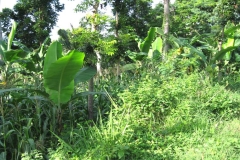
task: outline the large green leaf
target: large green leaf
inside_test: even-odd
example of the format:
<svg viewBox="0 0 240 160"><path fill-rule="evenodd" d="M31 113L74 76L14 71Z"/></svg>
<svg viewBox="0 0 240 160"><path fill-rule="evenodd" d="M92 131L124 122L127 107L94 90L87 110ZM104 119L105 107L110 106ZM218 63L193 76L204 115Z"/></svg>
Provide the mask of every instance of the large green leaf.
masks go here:
<svg viewBox="0 0 240 160"><path fill-rule="evenodd" d="M12 43L16 32L17 25L18 24L14 21L12 25L11 31L8 37L8 46L7 50L10 50L11 48Z"/></svg>
<svg viewBox="0 0 240 160"><path fill-rule="evenodd" d="M49 95L51 100L56 104L58 104L58 102L60 103L64 103L68 102L71 98L72 93L73 95L74 89L74 81L71 81L69 85L65 87L58 91L49 89L47 87L46 91Z"/></svg>
<svg viewBox="0 0 240 160"><path fill-rule="evenodd" d="M13 41L14 46L18 46L20 48L24 51L28 53L32 52L31 51L29 48L20 42L18 41Z"/></svg>
<svg viewBox="0 0 240 160"><path fill-rule="evenodd" d="M44 75L46 74L49 67L53 62L58 61L56 60L62 57L62 47L61 43L60 43L56 41L52 43L49 47L46 54L44 61L43 73Z"/></svg>
<svg viewBox="0 0 240 160"><path fill-rule="evenodd" d="M30 53L23 51L25 50L19 49L15 49L17 50L9 50L5 52L5 57L6 61L12 62L20 59L25 57Z"/></svg>
<svg viewBox="0 0 240 160"><path fill-rule="evenodd" d="M145 38L143 42L141 42L139 47L141 52L143 52L148 53L152 43L155 37L156 31L156 27L151 27L148 32L148 36Z"/></svg>
<svg viewBox="0 0 240 160"><path fill-rule="evenodd" d="M207 61L206 57L202 51L197 49L194 47L190 45L187 45L187 47L189 47L192 53L196 53L199 57L200 56L203 62L206 63Z"/></svg>
<svg viewBox="0 0 240 160"><path fill-rule="evenodd" d="M158 57L161 53L162 51L162 39L159 37L158 36L152 44L152 52L149 52L148 54L149 58L154 58Z"/></svg>
<svg viewBox="0 0 240 160"><path fill-rule="evenodd" d="M216 64L214 63L218 60L221 60L225 55L226 53L232 51L238 47L229 47L224 49L223 49L220 51L216 53L216 54L211 60L210 64Z"/></svg>
<svg viewBox="0 0 240 160"><path fill-rule="evenodd" d="M67 56L63 57L62 56L62 45L58 42L57 41L52 43L48 49L44 62L44 69L43 73L44 79L44 86L46 90L46 92L50 95L50 99L56 104L65 103L70 100L71 96L74 91L74 80L73 82L74 77L83 65L84 53L76 51L75 50L70 52Z"/></svg>
<svg viewBox="0 0 240 160"><path fill-rule="evenodd" d="M162 39L159 37L155 38L157 39L152 43L152 46L153 50L156 50L160 52L162 51Z"/></svg>
<svg viewBox="0 0 240 160"><path fill-rule="evenodd" d="M226 48L234 46L234 40L235 42L234 38L228 38L226 44L225 42L222 46L223 49L227 49ZM224 57L224 59L229 61L231 58L231 53L233 52L230 51L226 53Z"/></svg>
<svg viewBox="0 0 240 160"><path fill-rule="evenodd" d="M169 35L169 41L171 42L174 47L179 48L183 46L184 46L186 45L182 42L184 41L182 41L178 38L174 37L173 35Z"/></svg>
<svg viewBox="0 0 240 160"><path fill-rule="evenodd" d="M85 82L92 78L95 74L96 76L97 70L95 67L88 66L86 67L85 67L79 70L76 75L74 79L75 83L76 84L80 82Z"/></svg>
<svg viewBox="0 0 240 160"><path fill-rule="evenodd" d="M240 25L235 25L237 26L233 26L224 31L225 36L229 36L237 30L240 29Z"/></svg>
<svg viewBox="0 0 240 160"><path fill-rule="evenodd" d="M162 36L164 36L164 34L163 29L159 27L155 27L156 29L156 33L157 33Z"/></svg>
<svg viewBox="0 0 240 160"><path fill-rule="evenodd" d="M12 88L10 89L0 89L0 94L7 92L10 92L15 91L13 92L19 91L26 90L22 88Z"/></svg>
<svg viewBox="0 0 240 160"><path fill-rule="evenodd" d="M78 52L80 51L73 50L66 56L59 59L51 64L50 65L48 68L47 73L45 73L44 77L44 81L45 87L46 87L53 90L59 91L70 84L70 83L74 78L78 71L79 71L83 64L83 60L85 55L83 52Z"/></svg>

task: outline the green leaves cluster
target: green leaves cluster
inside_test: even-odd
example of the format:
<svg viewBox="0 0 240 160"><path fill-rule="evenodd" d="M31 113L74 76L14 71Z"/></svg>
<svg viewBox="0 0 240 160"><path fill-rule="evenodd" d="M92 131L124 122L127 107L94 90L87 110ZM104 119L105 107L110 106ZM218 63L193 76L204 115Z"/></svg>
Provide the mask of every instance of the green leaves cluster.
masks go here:
<svg viewBox="0 0 240 160"><path fill-rule="evenodd" d="M3 21L3 30L6 31L6 36L10 31L10 26L9 28L10 22L8 21L12 20L16 21L18 24L17 32L19 33L14 37L18 40L19 40L29 48L33 48L35 49L39 47L44 41L46 38L50 36L50 33L54 26L55 26L58 19L58 13L64 9L64 5L60 4L59 0L44 0L46 1L38 0L33 0L35 1L28 0L24 0L22 1L18 1L16 5L14 6L13 10L8 9L4 9L2 14L1 12L1 18Z"/></svg>
<svg viewBox="0 0 240 160"><path fill-rule="evenodd" d="M220 36L221 29L230 21L234 23L234 24L238 24L239 20L239 2L235 0L221 0L217 1L213 0L196 0L192 1L184 0L176 1L173 6L171 32L176 34L181 37L189 38L198 35L208 33L212 33L212 36Z"/></svg>
<svg viewBox="0 0 240 160"><path fill-rule="evenodd" d="M63 103L65 103L70 100L72 94L74 90L74 78L78 71L81 69L85 55L83 52L80 52L75 50L71 51L65 56L62 55L62 47L60 43L58 42L53 42L49 48L46 54L46 56L44 62L44 68L43 72L44 80L44 85L48 94L49 94L51 99L56 103L58 104Z"/></svg>
<svg viewBox="0 0 240 160"><path fill-rule="evenodd" d="M17 27L17 23L15 22L14 21L10 33L8 37L8 42L2 41L0 43L0 53L1 59L0 64L2 72L2 79L1 79L4 83L8 84L15 83L13 82L9 82L14 80L11 77L15 74L21 74L23 75L30 74L33 72L35 72L41 68L38 63L34 63L32 56L33 56L39 53L39 56L41 56L37 49L37 51L32 51L29 49L24 45L19 42L14 41L15 36ZM17 49L13 49L14 46Z"/></svg>
<svg viewBox="0 0 240 160"><path fill-rule="evenodd" d="M159 36L162 35L163 37L163 34L160 28L158 27L151 27L148 32L148 34L146 38L142 41L138 42L138 46L141 52L147 53L148 54L148 58L155 58L159 57L162 52L162 38Z"/></svg>

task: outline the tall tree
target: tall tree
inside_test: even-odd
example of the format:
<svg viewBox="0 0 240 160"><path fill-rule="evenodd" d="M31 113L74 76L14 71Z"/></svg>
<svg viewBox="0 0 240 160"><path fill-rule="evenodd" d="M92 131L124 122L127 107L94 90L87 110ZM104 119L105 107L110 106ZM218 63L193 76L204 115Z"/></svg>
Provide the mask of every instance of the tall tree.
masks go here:
<svg viewBox="0 0 240 160"><path fill-rule="evenodd" d="M86 16L91 25L91 35L94 37L98 37L99 34L100 36L100 30L103 18L104 20L107 17L100 13L100 9L106 7L107 3L107 1L102 1L100 4L100 0L84 0L76 7L76 11L82 12L86 12L87 10L91 10L91 15ZM87 64L90 65L96 65L97 67L98 75L100 76L102 75L101 66L102 57L101 52L101 48L104 48L105 45L109 43L100 43L103 42L97 38L97 41L96 39L92 39L90 45L88 45L91 49L91 51L87 50L87 53L85 54L90 54L94 53L95 55L94 59L96 59L95 63L93 63L94 61L90 60L93 62ZM93 95L91 94L89 94L88 99L88 109L89 119L92 120L94 119L93 112L94 114L93 107ZM90 93L93 92L94 88L94 82L92 77L89 81L89 86L88 88ZM113 41L108 44L110 44L111 45L106 48L113 47L111 44ZM105 52L105 54L108 54L108 52Z"/></svg>
<svg viewBox="0 0 240 160"><path fill-rule="evenodd" d="M3 8L1 12L0 13L1 22L2 36L6 35L4 36L7 37L7 34L8 36L11 30L12 25L11 22L11 18L9 18L13 15L13 11L11 9L7 8Z"/></svg>
<svg viewBox="0 0 240 160"><path fill-rule="evenodd" d="M82 12L83 12L90 8L91 6L92 10L92 15L90 17L91 26L91 30L92 32L96 32L97 30L97 25L98 27L97 20L98 15L99 17L98 11L100 3L100 1L98 0L83 0L81 4L77 5L77 6L76 10ZM94 114L93 110L94 106L93 105L94 101L93 96L94 95L90 94L88 96L88 116L89 120L93 120L93 114ZM95 52L97 59L97 69L101 76L101 70L100 65L101 57L99 53L99 51L95 50ZM90 92L90 93L94 91L94 80L92 77L89 81L88 91ZM91 65L93 65L92 63Z"/></svg>
<svg viewBox="0 0 240 160"><path fill-rule="evenodd" d="M143 38L145 37L150 26L149 22L150 22L152 17L151 15L152 5L152 1L150 0L112 0L111 6L113 7L113 13L116 18L115 25L117 29L124 33L131 31L135 32L139 37Z"/></svg>
<svg viewBox="0 0 240 160"><path fill-rule="evenodd" d="M236 0L217 0L219 1L213 0L179 0L174 3L174 8L175 10L171 20L171 32L180 37L189 38L196 36L211 34L211 37L220 42L219 49L224 38L223 35L225 25L229 22L233 22L235 25L239 23L240 15L240 1Z"/></svg>
<svg viewBox="0 0 240 160"><path fill-rule="evenodd" d="M2 19L0 15L0 41L4 40L3 39L2 34ZM2 12L1 0L0 1L0 12ZM2 60L2 56L0 54L0 60ZM0 77L1 79L1 75Z"/></svg>
<svg viewBox="0 0 240 160"><path fill-rule="evenodd" d="M163 52L162 59L165 60L167 52L168 52L169 48L169 44L168 39L169 35L170 23L170 0L164 0L164 17L163 21L164 19L163 26L164 35L163 42Z"/></svg>
<svg viewBox="0 0 240 160"><path fill-rule="evenodd" d="M110 4L112 6L112 10L113 14L115 17L115 21L113 21L111 31L114 31L117 42L116 46L118 48L114 55L111 58L111 62L115 63L116 61L118 70L119 72L119 63L120 59L124 59L124 61L128 61L130 60L126 53L126 51L130 50L133 51L139 51L137 43L135 39L138 38L145 38L146 35L148 30L151 25L152 24L156 25L155 21L156 15L153 15L157 12L151 12L153 11L151 6L153 1L149 0L112 0Z"/></svg>
<svg viewBox="0 0 240 160"><path fill-rule="evenodd" d="M2 41L2 19L0 15L0 41ZM0 12L2 12L1 0L0 1ZM1 60L1 56L0 58Z"/></svg>
<svg viewBox="0 0 240 160"><path fill-rule="evenodd" d="M64 5L60 4L59 0L18 0L16 5L15 5L11 14L7 15L6 14L4 15L9 17L8 18L13 20L17 22L18 24L17 33L15 38L20 41L28 47L31 48L36 48L40 46L43 42L50 34L51 31L56 24L56 23L58 19L58 13L62 11L64 9ZM8 30L8 27L3 29ZM7 21L6 17L5 18ZM2 26L5 27L7 26Z"/></svg>
<svg viewBox="0 0 240 160"><path fill-rule="evenodd" d="M196 35L199 35L205 33L209 33L211 32L212 20L211 18L213 9L215 8L216 4L215 0L177 0L174 4L174 14L171 19L171 33L173 33L177 35L178 36L186 38L190 38Z"/></svg>

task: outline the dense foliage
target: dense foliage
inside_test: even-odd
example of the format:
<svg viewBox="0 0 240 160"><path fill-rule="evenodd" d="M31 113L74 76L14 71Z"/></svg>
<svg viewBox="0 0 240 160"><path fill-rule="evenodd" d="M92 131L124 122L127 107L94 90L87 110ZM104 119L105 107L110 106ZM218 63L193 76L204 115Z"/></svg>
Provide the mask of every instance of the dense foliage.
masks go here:
<svg viewBox="0 0 240 160"><path fill-rule="evenodd" d="M9 34L11 24L9 24L9 20L13 20L17 22L18 26L17 30L18 34L15 36L16 40L19 40L28 47L31 48L35 49L39 47L50 34L51 31L56 24L58 19L58 13L62 11L64 9L64 5L60 4L59 0L46 0L48 1L36 0L33 1L29 0L19 0L12 10L8 9L3 9L3 14L1 14L1 18L3 18L3 30L5 30L6 36Z"/></svg>
<svg viewBox="0 0 240 160"><path fill-rule="evenodd" d="M149 159L153 160L166 159L176 160L209 159L239 159L240 155L240 124L240 34L239 13L240 7L238 1L220 0L191 1L179 0L170 5L170 34L166 35L161 27L164 16L163 12L164 4L159 4L151 8L151 1L142 0L135 3L131 0L124 0L104 1L100 4L98 0L86 1L75 7L79 10L85 11L92 6L98 12L86 16L84 22L81 27L70 30L59 30L60 39L50 43L48 39L44 40L49 34L50 30L35 30L36 35L30 39L31 43L20 37L23 33L27 35L34 33L27 29L36 27L37 20L28 24L26 28L22 25L34 15L41 15L39 11L52 10L54 5L59 7L55 13L60 12L64 7L55 1L39 1L40 10L34 10L31 1L20 1L15 7L27 13L25 19L19 19L10 27L10 17L18 13L5 8L1 14L3 22L3 31L8 34L7 41L0 42L0 152L0 159L6 160L29 159L89 160L122 159L142 160ZM105 15L100 10L108 5L112 6L115 21ZM163 42L165 38L170 47L163 60ZM51 19L57 20L57 14L55 14L45 23L47 28L51 28L55 23L50 23ZM96 67L97 63L101 63L102 73L97 72ZM102 32L101 28L108 28L108 34ZM91 102L91 111L88 109Z"/></svg>

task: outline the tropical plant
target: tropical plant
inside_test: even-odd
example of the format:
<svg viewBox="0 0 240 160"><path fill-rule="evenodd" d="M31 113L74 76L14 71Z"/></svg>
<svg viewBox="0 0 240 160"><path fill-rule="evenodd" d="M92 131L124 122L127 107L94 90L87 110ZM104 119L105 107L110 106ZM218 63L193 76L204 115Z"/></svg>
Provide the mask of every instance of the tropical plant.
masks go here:
<svg viewBox="0 0 240 160"><path fill-rule="evenodd" d="M1 159L18 159L21 157L21 153L24 152L30 153L31 150L35 148L35 140L41 135L40 141L44 141L45 137L46 131L45 127L40 126L42 122L40 118L43 113L40 108L40 106L44 109L44 105L41 104L40 100L46 100L40 96L36 96L36 92L41 93L38 89L38 84L35 86L30 82L34 82L35 75L31 74L34 78L32 79L27 78L26 71L27 69L29 74L37 68L30 57L32 53L29 49L20 43L13 41L16 31L17 23L13 22L11 33L9 34L7 46L4 42L1 42L1 50L0 52L3 58L1 69L2 77L1 82L1 104L0 102L1 110L1 119L0 123L1 131L1 135L4 136L0 138L1 144ZM32 109L32 105L36 107L37 112L33 116ZM18 45L19 49L12 49L13 44ZM39 129L32 127L32 124L35 124ZM48 118L47 120L43 123L48 123ZM36 89L32 89L33 85ZM35 133L31 132L35 129Z"/></svg>
<svg viewBox="0 0 240 160"><path fill-rule="evenodd" d="M74 87L80 82L84 82L88 80L96 74L96 69L94 68L86 67L82 68L84 56L84 53L77 51L70 51L67 55L63 56L61 43L57 42L52 43L48 48L47 52L44 59L44 64L42 68L41 62L35 63L32 57L32 53L23 45L18 42L13 41L17 25L14 21L11 33L8 39L8 46L3 41L1 44L1 54L3 58L1 69L3 77L1 84L1 127L3 136L0 140L3 147L1 150L1 154L4 159L18 159L21 155L22 151L31 154L31 150L38 149L44 157L45 153L44 147L50 144L49 143L43 144L46 140L50 130L59 133L61 132L62 122L61 120L62 116L61 107L67 102L69 102L74 92ZM28 75L24 76L20 71L28 69L32 76L37 77L29 80ZM44 50L44 43L40 48L39 57L37 58L42 58ZM12 110L7 108L10 107L18 106L22 109L12 109L14 113L11 115ZM19 49L11 49L13 42L19 46ZM41 72L38 71L43 69L43 80L44 89L42 86ZM33 114L32 109L33 105L37 114ZM25 132L25 136L22 136L21 132ZM28 61L31 65L30 67L27 65ZM16 151L11 153L11 149Z"/></svg>
<svg viewBox="0 0 240 160"><path fill-rule="evenodd" d="M35 70L35 67L32 60L28 58L30 58L31 51L21 43L15 42L13 40L16 32L17 24L16 22L13 22L11 32L8 37L8 42L6 45L5 41L1 41L0 44L1 45L0 54L2 58L1 63L1 69L2 75L1 80L5 87L8 88L7 86L8 84L10 88L11 87L10 83L11 84L15 83L13 77L17 74L27 74L27 71L30 72ZM12 49L13 44L18 46L18 49ZM17 68L18 66L18 70Z"/></svg>

